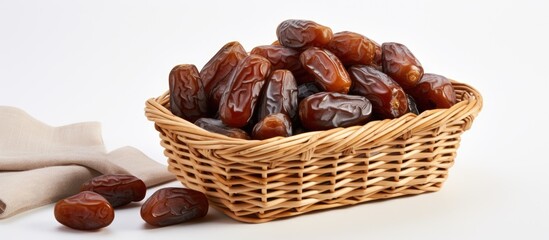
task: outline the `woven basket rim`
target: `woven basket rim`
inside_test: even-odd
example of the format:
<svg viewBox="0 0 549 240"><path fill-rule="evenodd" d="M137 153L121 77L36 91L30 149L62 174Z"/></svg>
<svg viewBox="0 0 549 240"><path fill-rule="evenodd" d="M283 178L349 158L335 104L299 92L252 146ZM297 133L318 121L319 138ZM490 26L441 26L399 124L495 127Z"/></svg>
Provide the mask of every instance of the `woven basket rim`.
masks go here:
<svg viewBox="0 0 549 240"><path fill-rule="evenodd" d="M451 80L452 84L456 90L458 101L455 105L447 109L437 109L424 111L418 115L411 113L406 114L398 118L371 121L361 126L356 126L319 131L306 132L288 137L278 137L262 140L248 140L233 138L205 130L186 120L172 114L166 106L169 102L169 90L155 98L151 98L146 101L145 114L147 118L161 128L168 129L173 132L184 132L186 136L191 135L199 136L203 145L208 143L203 139L210 139L212 143L233 147L232 152L237 148L243 154L249 154L255 152L258 156L257 150L267 148L274 149L291 144L302 143L313 146L325 143L317 139L328 139L343 142L339 145L345 145L344 139L349 136L364 135L364 139L361 145L376 145L391 141L399 137L411 136L415 133L441 127L445 122L463 119L467 122L465 129L467 130L482 107L482 97L476 89L466 84ZM241 161L257 161L248 159ZM191 142L192 139L185 139ZM337 145L339 143L331 143Z"/></svg>

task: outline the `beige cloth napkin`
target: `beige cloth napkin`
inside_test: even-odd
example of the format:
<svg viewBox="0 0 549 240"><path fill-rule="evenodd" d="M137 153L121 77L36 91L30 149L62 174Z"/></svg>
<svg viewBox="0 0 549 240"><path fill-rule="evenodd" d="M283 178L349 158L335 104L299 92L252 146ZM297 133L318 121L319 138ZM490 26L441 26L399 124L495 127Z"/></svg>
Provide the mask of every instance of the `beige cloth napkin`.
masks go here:
<svg viewBox="0 0 549 240"><path fill-rule="evenodd" d="M130 173L143 180L148 187L174 180L174 176L167 171L167 167L149 158L137 149L130 147L123 147L107 154L102 140L100 124L95 122L80 123L59 127L51 127L33 118L22 110L12 107L0 106L0 218L6 218L27 210L54 202L78 192L81 184L93 177L101 174L116 173Z"/></svg>

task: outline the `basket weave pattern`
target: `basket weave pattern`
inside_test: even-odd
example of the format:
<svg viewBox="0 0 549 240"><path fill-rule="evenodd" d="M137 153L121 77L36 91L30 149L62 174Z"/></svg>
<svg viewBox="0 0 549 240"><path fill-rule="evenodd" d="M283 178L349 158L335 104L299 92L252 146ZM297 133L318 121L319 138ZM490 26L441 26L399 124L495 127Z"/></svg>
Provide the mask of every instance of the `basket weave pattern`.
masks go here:
<svg viewBox="0 0 549 240"><path fill-rule="evenodd" d="M435 191L439 190L447 177L449 168L453 165L461 134L470 128L474 119L482 107L482 97L475 89L467 85L453 81L459 103L448 109L427 110L419 115L407 114L397 119L368 122L367 125L305 133L285 138L275 138L264 140L243 140L231 138L204 130L172 114L169 110L169 97L168 92L155 99L149 99L146 103L146 117L155 123L156 129L160 132L161 144L165 149L164 153L168 158L169 169L185 186L205 193L214 207L235 219L243 222L258 223L318 210L350 205L368 201Z"/></svg>

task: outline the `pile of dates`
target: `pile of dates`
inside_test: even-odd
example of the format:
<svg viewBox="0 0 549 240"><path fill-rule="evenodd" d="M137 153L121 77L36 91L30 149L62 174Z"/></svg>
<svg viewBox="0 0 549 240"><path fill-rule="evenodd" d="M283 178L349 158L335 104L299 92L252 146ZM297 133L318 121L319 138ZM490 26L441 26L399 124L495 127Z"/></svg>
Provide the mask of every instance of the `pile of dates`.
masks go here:
<svg viewBox="0 0 549 240"><path fill-rule="evenodd" d="M139 202L145 198L147 188L144 182L140 179L132 175L126 174L106 174L91 179L82 185L79 193L64 199L58 201L54 208L54 217L60 223L68 227L79 230L95 230L109 226L113 222L115 215L114 208L122 207L133 202ZM170 187L160 189L151 195L144 203L141 207L141 216L144 221L153 226L160 227L176 224L203 217L207 214L209 206L207 198L203 193L191 189Z"/></svg>
<svg viewBox="0 0 549 240"><path fill-rule="evenodd" d="M418 114L422 111L438 108L448 108L456 103L455 92L449 80L441 75L425 73L421 64L406 46L400 43L386 42L381 45L358 33L345 31L334 34L330 28L312 21L291 19L282 22L276 29L278 40L269 45L257 46L248 53L238 42L229 42L218 51L200 71L192 64L183 64L174 67L169 75L170 97L170 106L172 113L207 130L235 138L248 139L264 139L280 136L285 137L305 132L360 125L372 120L397 118L407 113Z"/></svg>

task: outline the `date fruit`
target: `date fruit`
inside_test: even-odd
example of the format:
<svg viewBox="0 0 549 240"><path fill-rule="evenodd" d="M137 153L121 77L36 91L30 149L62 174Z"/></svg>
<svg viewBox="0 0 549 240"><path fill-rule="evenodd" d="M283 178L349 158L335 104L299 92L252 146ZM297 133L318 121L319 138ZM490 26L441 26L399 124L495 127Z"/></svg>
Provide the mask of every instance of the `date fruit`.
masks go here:
<svg viewBox="0 0 549 240"><path fill-rule="evenodd" d="M279 136L283 137L287 137L292 135L292 126L290 118L286 114L280 113L276 113L274 114L270 114L265 117L254 126L252 133L253 138L256 139L261 140Z"/></svg>
<svg viewBox="0 0 549 240"><path fill-rule="evenodd" d="M170 107L173 114L189 121L193 122L197 119L208 115L207 100L199 73L195 65L189 64L182 64L174 67L171 71L169 75L170 101Z"/></svg>
<svg viewBox="0 0 549 240"><path fill-rule="evenodd" d="M372 40L370 40L374 43L375 47L375 56L372 64L377 70L382 71L383 71L382 64L382 52L381 45L376 42Z"/></svg>
<svg viewBox="0 0 549 240"><path fill-rule="evenodd" d="M354 81L350 93L366 97L371 103L373 108L373 112L380 117L390 119L400 117L408 112L408 100L405 92L397 83L388 76L382 72L377 70L373 67L364 65L355 65L348 69L350 77Z"/></svg>
<svg viewBox="0 0 549 240"><path fill-rule="evenodd" d="M422 77L424 72L421 64L405 45L398 43L388 42L382 44L382 65L383 71L404 88L407 89L415 86Z"/></svg>
<svg viewBox="0 0 549 240"><path fill-rule="evenodd" d="M226 44L204 65L200 72L200 76L204 85L204 90L208 99L208 106L212 116L215 114L219 107L219 102L228 84L228 82L234 69L242 59L248 55L243 47L239 42L234 41Z"/></svg>
<svg viewBox="0 0 549 240"><path fill-rule="evenodd" d="M233 128L229 127L222 123L222 121L218 119L206 118L200 118L194 123L195 125L204 129L208 131L217 133L230 137L235 138L246 139L250 139L250 137L247 132L238 128Z"/></svg>
<svg viewBox="0 0 549 240"><path fill-rule="evenodd" d="M369 121L372 111L372 106L369 100L362 96L355 96L329 92L322 92L310 96L304 99L299 106L299 114L301 121L301 123L306 129L314 131L319 130L326 130L339 127L347 127L357 125L362 125Z"/></svg>
<svg viewBox="0 0 549 240"><path fill-rule="evenodd" d="M303 71L301 64L299 61L300 52L294 49L278 45L265 45L263 46L257 46L251 50L250 54L255 54L263 57L270 61L273 70L282 69L286 69L295 72Z"/></svg>
<svg viewBox="0 0 549 240"><path fill-rule="evenodd" d="M132 202L138 202L145 198L147 188L144 182L140 179L132 175L126 174L106 174L93 178L86 182L81 187L81 191L93 191L103 196L114 208L128 204Z"/></svg>
<svg viewBox="0 0 549 240"><path fill-rule="evenodd" d="M417 105L414 99L411 95L407 94L408 104L408 112L413 113L417 115L420 113L417 107Z"/></svg>
<svg viewBox="0 0 549 240"><path fill-rule="evenodd" d="M223 96L227 90L230 80L226 81L222 81L214 88L210 94L208 101L208 107L211 114L210 115L214 117L218 117L218 113L219 105ZM229 78L231 78L230 75Z"/></svg>
<svg viewBox="0 0 549 240"><path fill-rule="evenodd" d="M321 91L314 82L310 82L308 83L302 84L298 86L297 91L298 89L298 101L300 101L305 98L316 93L322 92Z"/></svg>
<svg viewBox="0 0 549 240"><path fill-rule="evenodd" d="M141 216L144 221L151 225L161 227L180 223L205 216L207 214L209 206L206 196L201 192L185 188L164 188L157 191L150 196L142 206L141 211Z"/></svg>
<svg viewBox="0 0 549 240"><path fill-rule="evenodd" d="M345 68L336 56L328 50L313 47L302 52L300 56L300 60L303 66L309 73L315 77L315 81L325 90L329 92L348 93L350 87L352 82Z"/></svg>
<svg viewBox="0 0 549 240"><path fill-rule="evenodd" d="M310 20L288 19L279 24L276 29L276 40L253 48L248 53L237 40L225 44L206 64L197 77L195 65L182 65L175 67L170 76L170 103L173 113L195 123L195 125L212 132L239 139L263 139L275 136L288 136L299 131L320 130L364 124L369 121L398 118L408 113L418 114L427 109L448 107L456 103L454 90L444 77L424 76L424 70L420 62L405 45L394 42L379 43L357 32L345 31L333 33L331 28ZM288 125L285 120L283 115L290 119Z"/></svg>
<svg viewBox="0 0 549 240"><path fill-rule="evenodd" d="M232 71L237 65L239 61L248 55L242 45L238 41L234 41L226 44L204 65L200 72L200 76L204 84L205 93L210 94L213 89L222 81L226 81Z"/></svg>
<svg viewBox="0 0 549 240"><path fill-rule="evenodd" d="M266 59L257 55L250 55L243 59L236 68L231 80L220 102L219 111L219 117L227 126L239 128L245 126L250 120L254 112L258 97L264 84L265 79L267 78L270 72L271 66L270 62Z"/></svg>
<svg viewBox="0 0 549 240"><path fill-rule="evenodd" d="M102 196L94 192L89 191L85 191L61 200L57 202L54 208L54 215L56 220L60 223L71 228L81 230L96 230L107 226L111 224L114 218L114 210L107 200Z"/></svg>
<svg viewBox="0 0 549 240"><path fill-rule="evenodd" d="M376 55L376 48L375 43L366 37L360 34L348 31L340 32L334 34L333 38L325 48L330 51L337 56L342 63L346 66L361 64L364 65L370 65L374 62Z"/></svg>
<svg viewBox="0 0 549 240"><path fill-rule="evenodd" d="M296 83L292 73L287 70L275 70L266 81L257 111L258 111L258 119L260 120L271 114L278 113L284 113L293 120L296 116L298 104Z"/></svg>
<svg viewBox="0 0 549 240"><path fill-rule="evenodd" d="M297 84L314 83L315 81L315 77L303 69L304 70L298 73L293 73Z"/></svg>
<svg viewBox="0 0 549 240"><path fill-rule="evenodd" d="M290 19L286 20L279 24L276 31L278 39L281 45L292 48L304 48L314 46L321 47L329 43L333 36L333 32L330 28L308 20Z"/></svg>
<svg viewBox="0 0 549 240"><path fill-rule="evenodd" d="M407 91L415 100L418 108L421 112L426 110L442 108L449 108L456 103L456 97L454 89L450 81L445 77L440 75L425 73L423 77L414 88L408 89Z"/></svg>
<svg viewBox="0 0 549 240"><path fill-rule="evenodd" d="M291 71L296 81L297 82L301 81L305 82L310 81L314 81L314 77L311 77L309 73L302 67L299 56L301 52L294 49L281 46L265 45L267 46L258 46L252 49L251 54L259 55L265 58L271 62L272 70L285 69Z"/></svg>

